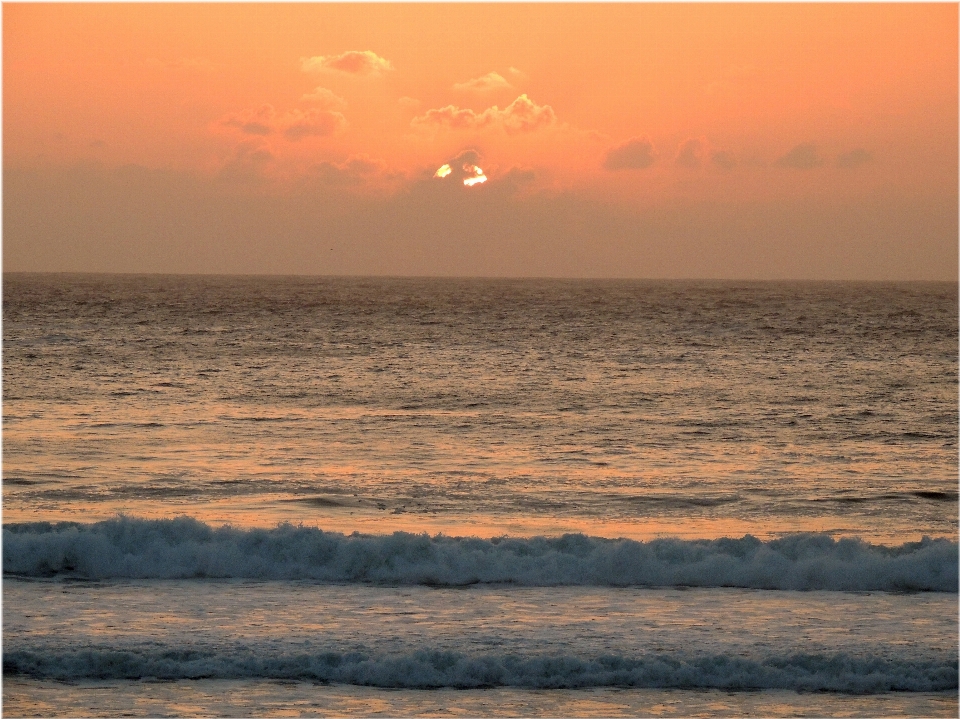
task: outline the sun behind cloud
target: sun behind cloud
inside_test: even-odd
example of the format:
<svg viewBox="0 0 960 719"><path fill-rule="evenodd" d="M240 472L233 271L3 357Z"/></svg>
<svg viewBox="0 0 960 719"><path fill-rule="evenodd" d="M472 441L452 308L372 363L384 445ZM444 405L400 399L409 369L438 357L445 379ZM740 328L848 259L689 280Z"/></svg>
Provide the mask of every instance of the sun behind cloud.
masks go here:
<svg viewBox="0 0 960 719"><path fill-rule="evenodd" d="M473 186L477 184L481 184L487 181L487 178L480 167L473 165L463 165L464 172L473 175L464 178L463 183L466 186Z"/></svg>
<svg viewBox="0 0 960 719"><path fill-rule="evenodd" d="M484 172L477 163L481 155L475 150L469 149L463 151L450 161L441 165L434 174L434 178L443 180L449 178L461 181L464 186L469 187L485 183L488 179Z"/></svg>
<svg viewBox="0 0 960 719"><path fill-rule="evenodd" d="M425 237L448 224L422 221L420 199L447 201L453 218L467 195L484 196L484 221L501 221L515 210L513 228L542 229L543 245L504 264L513 272L553 272L553 258L567 258L569 271L586 271L580 246L593 245L597 274L638 272L665 276L848 277L938 277L956 266L957 138L957 7L937 4L781 4L505 3L478 8L467 4L72 4L14 3L4 8L4 261L12 270L41 267L28 258L76 256L64 269L111 268L120 252L105 239L111 219L85 225L93 199L75 199L100 183L117 190L110 213L138 207L145 191L125 179L132 168L155 183L169 177L171 189L196 188L179 205L157 190L166 220L156 220L158 237L218 205L208 198L235 193L290 200L290 224L361 239L378 207L386 217L412 216L409 237ZM247 219L238 203L226 202L203 227L240 226L251 237L261 230L272 238L289 230L285 220ZM680 250L675 238L696 238L696 251ZM437 270L428 251L417 271ZM370 257L389 255L384 238ZM157 212L128 227L147 227ZM457 157L468 146L478 155Z"/></svg>

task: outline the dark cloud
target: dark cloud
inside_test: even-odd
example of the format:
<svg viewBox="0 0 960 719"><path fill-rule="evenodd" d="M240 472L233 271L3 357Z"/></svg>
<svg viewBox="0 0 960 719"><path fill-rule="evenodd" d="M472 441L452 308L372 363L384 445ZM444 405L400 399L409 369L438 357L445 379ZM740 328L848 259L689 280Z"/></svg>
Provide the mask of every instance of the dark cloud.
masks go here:
<svg viewBox="0 0 960 719"><path fill-rule="evenodd" d="M465 149L459 153L456 157L450 160L450 164L468 164L475 165L479 163L482 158L481 154L476 149Z"/></svg>
<svg viewBox="0 0 960 719"><path fill-rule="evenodd" d="M271 105L265 104L256 110L246 110L228 115L220 121L223 126L236 129L245 134L263 136L271 134L274 130L276 115L275 108Z"/></svg>
<svg viewBox="0 0 960 719"><path fill-rule="evenodd" d="M730 170L737 164L731 154L725 151L719 150L711 153L711 160L714 165L724 170Z"/></svg>
<svg viewBox="0 0 960 719"><path fill-rule="evenodd" d="M629 206L592 199L576 193L537 192L518 196L496 191L498 176L472 190L423 177L392 193L355 192L348 186L305 184L285 193L272 186L239 185L188 173L87 163L74 167L4 168L4 270L13 271L314 274L452 276L812 279L934 279L950 281L955 292L957 259L957 185L922 193L883 192L866 196L837 196L825 191L819 202L777 195L758 202L713 202L688 198L665 204L645 197ZM269 162L269 150L249 137L242 153L251 164Z"/></svg>
<svg viewBox="0 0 960 719"><path fill-rule="evenodd" d="M527 195L534 186L536 174L533 170L517 167L512 167L504 173L493 175L485 186L488 192L504 197L512 197L516 195Z"/></svg>
<svg viewBox="0 0 960 719"><path fill-rule="evenodd" d="M316 166L316 177L325 185L353 186L363 185L369 180L385 172L385 165L382 161L371 158L364 154L351 157L343 163L323 162Z"/></svg>
<svg viewBox="0 0 960 719"><path fill-rule="evenodd" d="M872 154L862 148L857 148L849 152L840 155L837 159L837 166L841 168L854 168L872 162L873 158Z"/></svg>
<svg viewBox="0 0 960 719"><path fill-rule="evenodd" d="M285 115L281 122L284 127L284 135L288 140L297 141L310 136L326 136L334 133L346 126L346 120L342 114L327 110L311 109L306 111L293 110Z"/></svg>
<svg viewBox="0 0 960 719"><path fill-rule="evenodd" d="M536 178L536 174L533 170L517 167L513 167L498 179L497 177L498 182L507 183L517 188L529 185L534 182Z"/></svg>
<svg viewBox="0 0 960 719"><path fill-rule="evenodd" d="M651 166L655 162L656 154L652 142L644 137L637 137L609 150L603 164L604 169L614 171L628 169L644 169Z"/></svg>
<svg viewBox="0 0 960 719"><path fill-rule="evenodd" d="M678 166L690 169L696 169L702 166L704 157L706 150L706 142L701 139L692 138L685 140L679 147L675 161Z"/></svg>
<svg viewBox="0 0 960 719"><path fill-rule="evenodd" d="M819 156L816 146L811 143L802 143L797 145L786 154L776 161L776 165L779 167L799 169L803 170L816 168L823 164L823 159Z"/></svg>
<svg viewBox="0 0 960 719"><path fill-rule="evenodd" d="M267 169L274 159L273 153L263 140L250 138L241 142L234 148L233 154L221 169L219 175L220 179L233 183L258 185L265 182Z"/></svg>

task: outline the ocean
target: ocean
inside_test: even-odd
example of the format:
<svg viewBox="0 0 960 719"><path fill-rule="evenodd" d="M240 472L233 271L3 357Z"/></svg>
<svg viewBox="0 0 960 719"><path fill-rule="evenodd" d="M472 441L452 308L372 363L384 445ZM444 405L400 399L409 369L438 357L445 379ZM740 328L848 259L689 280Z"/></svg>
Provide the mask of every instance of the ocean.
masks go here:
<svg viewBox="0 0 960 719"><path fill-rule="evenodd" d="M697 282L7 274L3 278L3 708L7 716L957 716L958 706L958 297L957 283Z"/></svg>

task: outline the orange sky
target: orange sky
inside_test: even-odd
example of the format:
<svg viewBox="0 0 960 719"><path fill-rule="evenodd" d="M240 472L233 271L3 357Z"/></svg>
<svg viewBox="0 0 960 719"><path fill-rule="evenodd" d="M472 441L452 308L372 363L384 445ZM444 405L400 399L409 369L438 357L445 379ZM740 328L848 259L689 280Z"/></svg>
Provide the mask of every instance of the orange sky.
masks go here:
<svg viewBox="0 0 960 719"><path fill-rule="evenodd" d="M773 278L957 279L957 6L952 4L707 4L154 5L8 4L3 7L4 269L45 270L557 275ZM441 180L430 175L464 151L489 177L485 184L463 188L459 171Z"/></svg>

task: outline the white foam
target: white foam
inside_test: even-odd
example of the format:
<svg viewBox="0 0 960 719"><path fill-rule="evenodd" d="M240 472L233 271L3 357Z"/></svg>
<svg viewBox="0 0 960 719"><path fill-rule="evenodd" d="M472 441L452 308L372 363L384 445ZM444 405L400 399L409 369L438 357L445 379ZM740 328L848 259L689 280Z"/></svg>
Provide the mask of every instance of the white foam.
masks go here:
<svg viewBox="0 0 960 719"><path fill-rule="evenodd" d="M34 648L3 652L4 674L64 680L99 679L235 679L256 678L316 681L383 687L410 688L469 688L507 686L539 688L575 688L611 686L657 688L786 689L801 691L832 691L852 693L872 693L888 691L942 691L958 688L957 657L905 660L839 653L831 655L796 654L750 659L727 655L701 657L672 655L578 657L562 656L471 655L452 652L423 650L403 655L382 656L335 652L311 653L253 651L246 647L226 653L204 650L154 646L138 650L97 647L70 650Z"/></svg>
<svg viewBox="0 0 960 719"><path fill-rule="evenodd" d="M7 525L3 532L3 568L6 573L35 577L66 575L96 579L119 578L217 578L306 579L321 581L454 586L481 583L509 583L528 586L588 585L597 586L681 586L854 591L889 590L958 592L958 544L947 539L931 539L890 547L820 534L799 534L765 542L750 536L709 540L660 539L647 542L568 535L557 538L505 538L488 540L398 533L383 536L349 535L287 525L268 530L224 527L216 529L192 519L148 520L123 517L93 524L64 523Z"/></svg>

